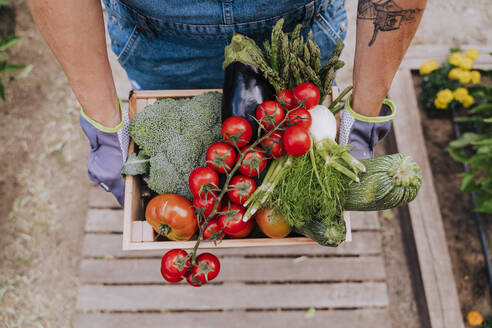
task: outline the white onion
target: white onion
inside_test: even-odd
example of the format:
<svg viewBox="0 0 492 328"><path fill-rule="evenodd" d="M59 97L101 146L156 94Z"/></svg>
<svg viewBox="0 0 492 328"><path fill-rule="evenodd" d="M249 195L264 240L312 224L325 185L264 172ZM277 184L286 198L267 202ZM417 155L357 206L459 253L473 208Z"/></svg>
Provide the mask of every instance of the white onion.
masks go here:
<svg viewBox="0 0 492 328"><path fill-rule="evenodd" d="M322 105L318 105L309 110L312 118L312 124L310 130L311 134L317 143L327 138L329 138L335 141L337 130L337 126L335 117L327 107Z"/></svg>

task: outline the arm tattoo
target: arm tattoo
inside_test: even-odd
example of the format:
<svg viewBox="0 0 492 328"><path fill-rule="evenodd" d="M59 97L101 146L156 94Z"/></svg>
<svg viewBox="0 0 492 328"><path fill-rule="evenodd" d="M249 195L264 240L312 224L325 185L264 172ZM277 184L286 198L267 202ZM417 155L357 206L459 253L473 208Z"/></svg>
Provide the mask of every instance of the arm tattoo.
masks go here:
<svg viewBox="0 0 492 328"><path fill-rule="evenodd" d="M417 8L404 10L397 5L394 0L359 0L357 18L364 20L372 20L374 25L374 30L372 38L369 43L369 47L373 45L379 31L390 31L399 29L402 24L410 23L416 21L416 16L424 9Z"/></svg>

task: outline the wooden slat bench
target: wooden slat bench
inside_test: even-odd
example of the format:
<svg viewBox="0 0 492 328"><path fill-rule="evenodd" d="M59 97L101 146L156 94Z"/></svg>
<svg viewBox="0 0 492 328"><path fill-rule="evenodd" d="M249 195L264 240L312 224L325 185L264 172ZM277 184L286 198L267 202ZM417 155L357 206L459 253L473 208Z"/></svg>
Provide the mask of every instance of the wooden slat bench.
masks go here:
<svg viewBox="0 0 492 328"><path fill-rule="evenodd" d="M73 327L155 327L159 326L192 327L200 323L198 327L243 327L253 325L273 327L310 327L317 325L336 327L390 327L387 292L379 222L376 213L350 213L354 240L337 248L313 246L238 248L213 250L221 259L222 269L218 278L211 283L200 288L193 288L184 283L172 285L164 283L159 271L162 251L122 251L122 211L112 196L99 188L93 187L90 192L80 276L80 284L77 302L77 312L73 319ZM314 306L317 310L313 318L304 318L305 311Z"/></svg>

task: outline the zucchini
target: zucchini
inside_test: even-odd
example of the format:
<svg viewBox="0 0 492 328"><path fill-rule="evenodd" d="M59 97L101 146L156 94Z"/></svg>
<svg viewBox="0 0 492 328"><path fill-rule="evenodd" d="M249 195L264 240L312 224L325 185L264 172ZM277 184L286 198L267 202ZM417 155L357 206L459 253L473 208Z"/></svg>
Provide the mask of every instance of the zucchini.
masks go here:
<svg viewBox="0 0 492 328"><path fill-rule="evenodd" d="M422 182L421 170L412 158L400 153L382 156L376 158L361 160L366 168L366 172L360 175L360 183L351 183L348 187L346 199L343 208L344 210L361 211L378 211L401 206L407 204L416 197Z"/></svg>
<svg viewBox="0 0 492 328"><path fill-rule="evenodd" d="M344 218L340 216L333 220L328 224L319 221L313 220L310 221L301 227L294 229L299 233L315 241L319 244L323 246L329 246L336 247L345 240L346 236L346 228Z"/></svg>

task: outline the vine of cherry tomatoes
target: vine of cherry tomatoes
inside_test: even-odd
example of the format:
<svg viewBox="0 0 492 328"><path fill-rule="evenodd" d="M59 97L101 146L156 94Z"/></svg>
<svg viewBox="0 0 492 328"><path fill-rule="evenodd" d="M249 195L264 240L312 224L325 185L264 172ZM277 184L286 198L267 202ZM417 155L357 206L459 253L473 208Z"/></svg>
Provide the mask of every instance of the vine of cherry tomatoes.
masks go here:
<svg viewBox="0 0 492 328"><path fill-rule="evenodd" d="M275 159L288 154L292 156L301 156L307 153L311 147L311 138L309 132L312 121L309 109L319 104L320 92L313 84L305 82L290 90L281 90L276 96L276 100L267 100L260 104L256 111L256 118L263 134L258 142L252 142L252 127L246 119L236 116L229 117L223 123L221 130L223 141L212 143L206 153L206 166L197 168L189 175L189 187L194 197L192 204L196 214L200 236L191 254L182 249L173 249L165 253L161 262L161 274L166 281L173 283L179 282L185 279L190 286L200 287L216 278L220 271L220 260L211 253L196 254L198 246L201 240L218 242L225 237L234 238L244 238L250 234L254 226L253 220L243 221L245 210L243 205L257 188L254 178L260 175L266 167L269 158ZM289 234L291 230L284 218L273 213L268 209L262 209L255 217L261 230L270 238L282 238ZM219 175L226 175L226 182L222 189L218 186L221 180ZM227 193L228 199L226 204L217 203ZM237 169L237 174L233 175Z"/></svg>

